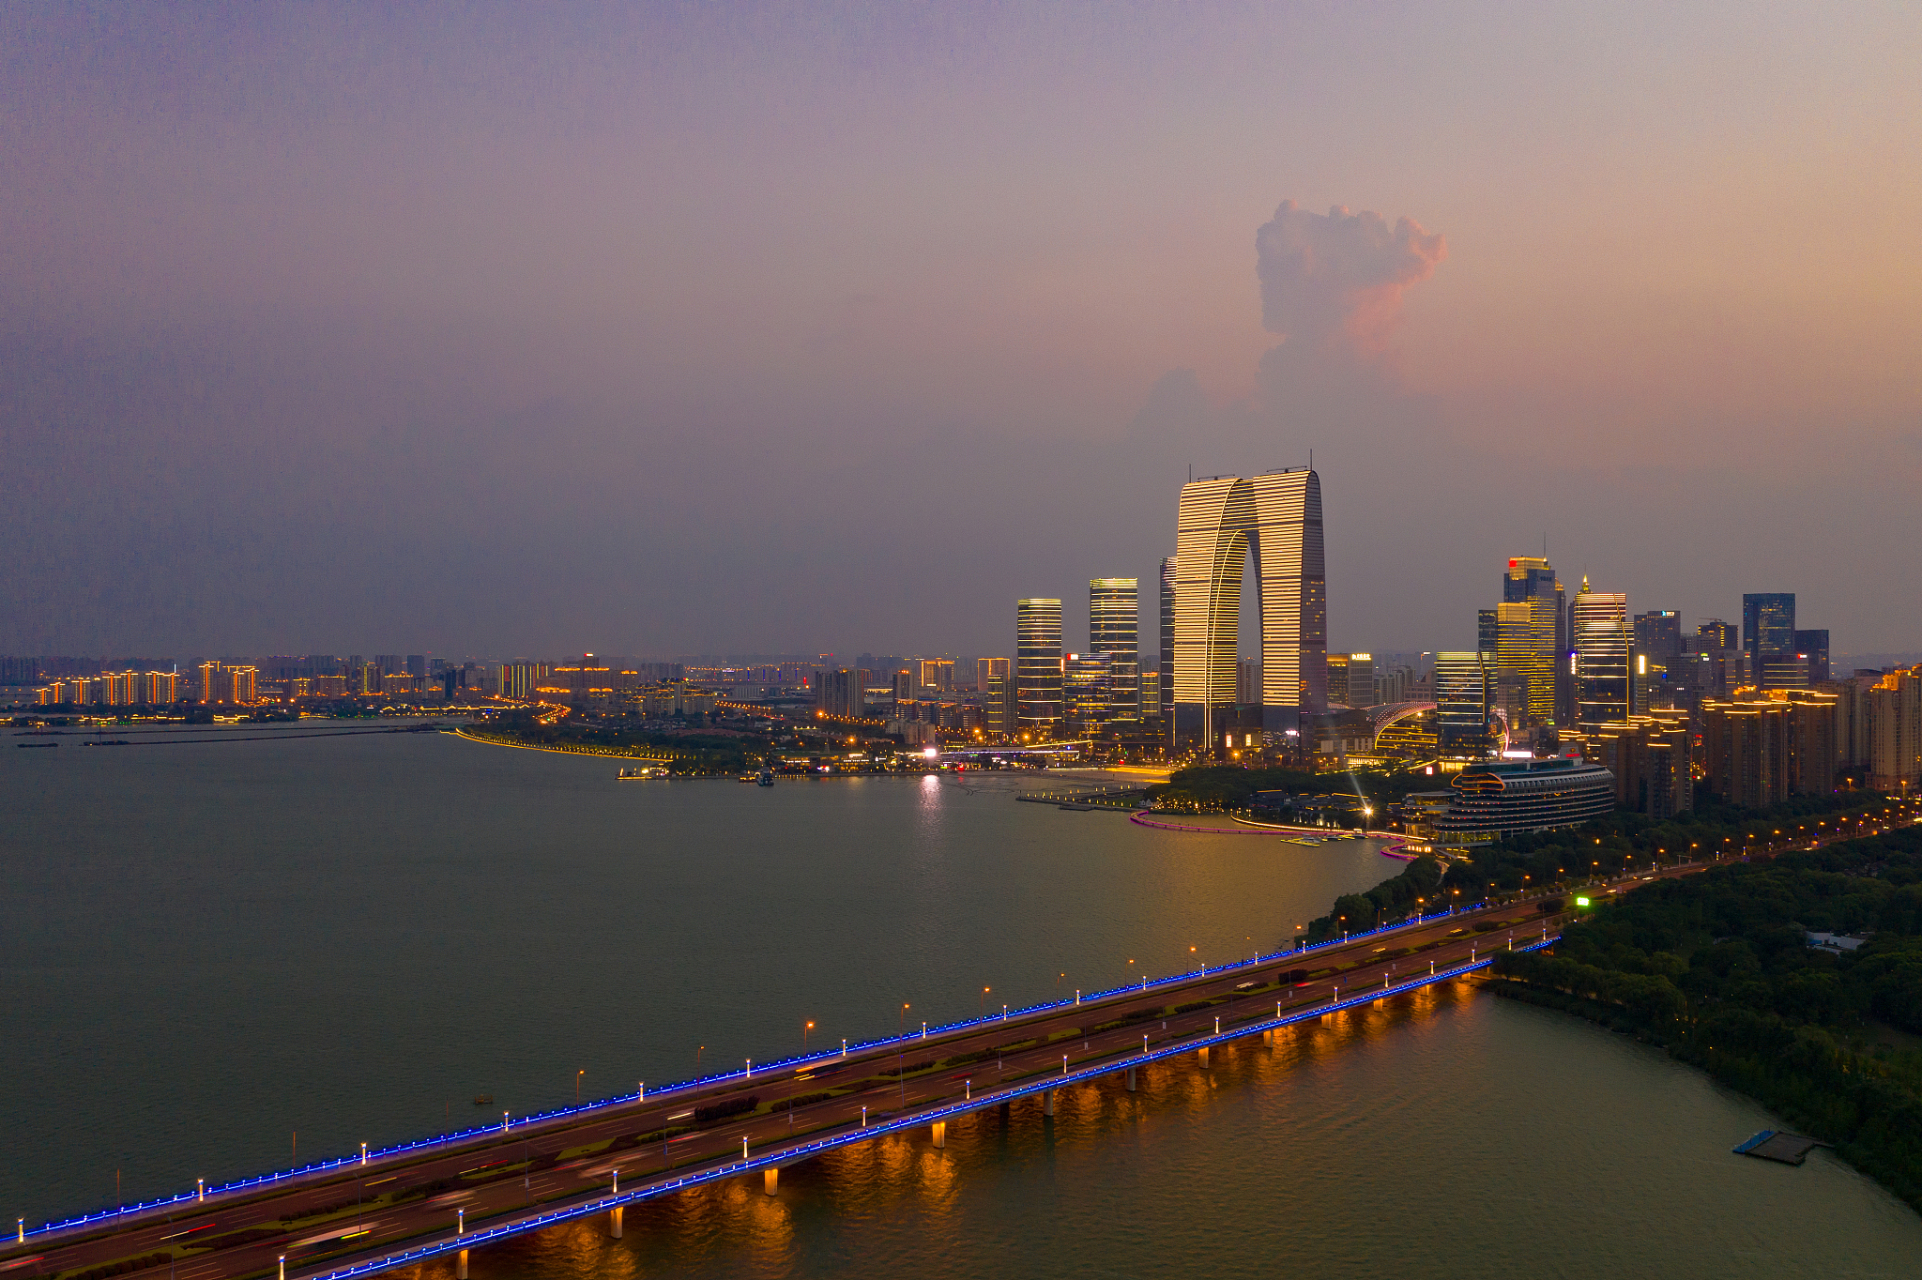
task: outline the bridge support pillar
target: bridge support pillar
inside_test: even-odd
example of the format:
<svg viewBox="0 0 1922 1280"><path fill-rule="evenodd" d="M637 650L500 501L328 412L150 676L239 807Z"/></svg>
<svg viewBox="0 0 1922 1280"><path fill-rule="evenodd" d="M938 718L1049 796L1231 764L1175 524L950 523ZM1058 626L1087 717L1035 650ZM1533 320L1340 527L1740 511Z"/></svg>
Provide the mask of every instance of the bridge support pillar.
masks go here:
<svg viewBox="0 0 1922 1280"><path fill-rule="evenodd" d="M1055 1116L1055 1091L1051 1089L1043 1092L1042 1096L1044 1116L1051 1117Z"/></svg>
<svg viewBox="0 0 1922 1280"><path fill-rule="evenodd" d="M612 1239L623 1239L623 1223L624 1207L616 1207L608 1211L608 1232Z"/></svg>
<svg viewBox="0 0 1922 1280"><path fill-rule="evenodd" d="M1265 1045L1272 1046L1275 1042L1275 1032L1272 1028L1263 1032L1262 1036L1262 1040Z"/></svg>
<svg viewBox="0 0 1922 1280"><path fill-rule="evenodd" d="M771 1166L764 1169L764 1193L771 1196L777 1194L779 1182L779 1167Z"/></svg>
<svg viewBox="0 0 1922 1280"><path fill-rule="evenodd" d="M931 1125L933 1145L938 1149L944 1148L945 1144L946 1121L936 1121Z"/></svg>
<svg viewBox="0 0 1922 1280"><path fill-rule="evenodd" d="M1126 1072L1126 1088L1128 1092L1137 1092L1137 1076L1135 1067L1129 1067Z"/></svg>
<svg viewBox="0 0 1922 1280"><path fill-rule="evenodd" d="M458 1250L456 1266L456 1280L468 1280L469 1249Z"/></svg>
<svg viewBox="0 0 1922 1280"><path fill-rule="evenodd" d="M1210 1062L1210 1047L1204 1046L1198 1050L1198 1055L1201 1067L1205 1069L1209 1068Z"/></svg>

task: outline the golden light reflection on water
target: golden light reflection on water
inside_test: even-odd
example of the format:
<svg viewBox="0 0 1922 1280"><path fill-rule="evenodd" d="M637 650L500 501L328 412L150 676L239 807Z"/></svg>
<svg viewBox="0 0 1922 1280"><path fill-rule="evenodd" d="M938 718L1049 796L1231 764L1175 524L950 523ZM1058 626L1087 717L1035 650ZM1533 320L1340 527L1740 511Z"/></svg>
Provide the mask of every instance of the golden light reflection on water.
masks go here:
<svg viewBox="0 0 1922 1280"><path fill-rule="evenodd" d="M1056 1116L1046 1117L1036 1096L949 1122L945 1148L935 1148L927 1126L851 1146L781 1170L777 1194L767 1196L759 1173L627 1209L624 1240L609 1238L604 1216L539 1233L473 1255L471 1280L627 1280L692 1271L722 1275L782 1276L794 1273L806 1239L864 1257L863 1269L903 1247L900 1240L863 1239L863 1233L894 1220L912 1220L915 1255L961 1249L967 1224L959 1206L970 1179L994 1178L997 1166L1052 1166L1060 1156L1102 1156L1104 1147L1140 1141L1143 1128L1188 1123L1252 1090L1285 1097L1305 1074L1388 1036L1398 1028L1475 999L1470 983L1457 982L1335 1013L1279 1031L1272 1046L1255 1036L1213 1049L1206 1067L1195 1052L1164 1059L1138 1071L1138 1091L1128 1092L1122 1074L1056 1090ZM395 1273L407 1280L453 1280L450 1261Z"/></svg>
<svg viewBox="0 0 1922 1280"><path fill-rule="evenodd" d="M1307 1274L1356 1276L1614 1279L1623 1274L1689 1274L1693 1280L1756 1275L1755 1259L1833 1275L1905 1274L1922 1245L1922 1219L1845 1168L1816 1161L1789 1174L1726 1154L1765 1114L1655 1051L1560 1015L1495 999L1460 981L1311 1020L1280 1032L1271 1046L1256 1035L1213 1050L1207 1067L1190 1051L1142 1069L1135 1093L1120 1074L1058 1090L1052 1119L1036 1096L950 1122L942 1150L925 1126L855 1146L782 1170L777 1195L766 1196L759 1174L628 1209L625 1240L609 1240L601 1217L474 1255L471 1280L639 1280L643 1277L917 1277L960 1280L1002 1275L1273 1276L1282 1259L1315 1259ZM1541 1253L1543 1220L1614 1224L1589 1234L1579 1255ZM452 1280L446 1264L417 1270L409 1280ZM1422 1229L1381 1231L1384 1210Z"/></svg>

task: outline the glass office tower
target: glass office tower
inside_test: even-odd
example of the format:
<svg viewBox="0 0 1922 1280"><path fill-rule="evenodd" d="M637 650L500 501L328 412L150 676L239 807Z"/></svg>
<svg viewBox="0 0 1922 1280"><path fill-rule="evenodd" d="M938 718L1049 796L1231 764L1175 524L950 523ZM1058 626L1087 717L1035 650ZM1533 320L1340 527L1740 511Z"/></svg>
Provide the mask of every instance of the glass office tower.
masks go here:
<svg viewBox="0 0 1922 1280"><path fill-rule="evenodd" d="M1017 602L1017 653L1016 668L1018 732L1039 739L1055 736L1062 723L1062 604L1059 598L1026 598Z"/></svg>
<svg viewBox="0 0 1922 1280"><path fill-rule="evenodd" d="M1503 581L1503 601L1497 608L1497 675L1504 695L1528 725L1551 724L1567 717L1569 699L1562 691L1573 686L1565 677L1564 655L1568 650L1564 591L1548 561L1535 557L1510 557Z"/></svg>
<svg viewBox="0 0 1922 1280"><path fill-rule="evenodd" d="M1795 637L1796 598L1794 593L1748 593L1743 596L1742 646L1751 658L1751 666L1758 668L1763 658L1791 656L1796 652Z"/></svg>
<svg viewBox="0 0 1922 1280"><path fill-rule="evenodd" d="M1480 758L1489 753L1492 743L1489 726L1493 708L1496 654L1486 651L1443 651L1435 654L1434 679L1438 733L1443 754L1457 757Z"/></svg>
<svg viewBox="0 0 1922 1280"><path fill-rule="evenodd" d="M1139 581L1135 578L1107 578L1090 580L1090 653L1109 655L1107 723L1119 732L1131 732L1142 718L1139 673Z"/></svg>
<svg viewBox="0 0 1922 1280"><path fill-rule="evenodd" d="M1157 687L1163 736L1172 732L1173 720L1177 562L1173 556L1162 560L1160 572L1158 682Z"/></svg>
<svg viewBox="0 0 1922 1280"><path fill-rule="evenodd" d="M1592 732L1605 723L1626 721L1630 712L1631 688L1630 665L1631 635L1624 593L1591 591L1586 576L1571 610L1577 698L1576 724L1584 732Z"/></svg>

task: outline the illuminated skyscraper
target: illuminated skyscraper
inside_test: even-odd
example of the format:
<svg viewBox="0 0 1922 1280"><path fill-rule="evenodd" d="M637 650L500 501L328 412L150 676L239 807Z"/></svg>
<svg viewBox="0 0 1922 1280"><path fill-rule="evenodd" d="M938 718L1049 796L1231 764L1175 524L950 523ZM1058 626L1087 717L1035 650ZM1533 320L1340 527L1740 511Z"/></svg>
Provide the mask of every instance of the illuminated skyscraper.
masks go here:
<svg viewBox="0 0 1922 1280"><path fill-rule="evenodd" d="M1375 679L1372 655L1367 653L1353 653L1343 654L1329 653L1327 657L1327 695L1330 704L1356 708L1364 708L1375 704Z"/></svg>
<svg viewBox="0 0 1922 1280"><path fill-rule="evenodd" d="M1443 651L1435 654L1434 678L1437 729L1443 754L1479 758L1488 753L1492 743L1489 728L1495 690L1496 655L1487 651Z"/></svg>
<svg viewBox="0 0 1922 1280"><path fill-rule="evenodd" d="M919 664L920 678L920 687L949 693L953 687L953 661L948 659L922 659Z"/></svg>
<svg viewBox="0 0 1922 1280"><path fill-rule="evenodd" d="M1746 593L1743 597L1743 617L1742 646L1750 656L1752 669L1760 671L1761 659L1790 656L1796 652L1795 639L1796 598L1794 593Z"/></svg>
<svg viewBox="0 0 1922 1280"><path fill-rule="evenodd" d="M1576 725L1584 732L1593 732L1605 723L1626 721L1631 711L1630 657L1631 639L1625 593L1593 592L1586 577L1571 609L1577 702Z"/></svg>
<svg viewBox="0 0 1922 1280"><path fill-rule="evenodd" d="M1261 728L1270 732L1299 729L1303 715L1325 711L1326 588L1319 479L1312 469L1297 469L1250 477L1219 477L1187 483L1180 493L1176 568L1174 696L1177 740L1195 740L1211 750L1232 725L1242 581L1249 552L1254 552L1261 637Z"/></svg>
<svg viewBox="0 0 1922 1280"><path fill-rule="evenodd" d="M1676 611L1649 611L1634 617L1633 678L1633 714L1647 714L1651 711L1689 705L1687 690L1692 687L1689 666L1683 659L1680 619Z"/></svg>
<svg viewBox="0 0 1922 1280"><path fill-rule="evenodd" d="M990 736L998 738L1012 734L1015 723L1015 709L1013 692L1012 665L1009 658L980 658L977 662L977 687L983 711L983 728Z"/></svg>
<svg viewBox="0 0 1922 1280"><path fill-rule="evenodd" d="M1062 697L1062 604L1059 598L1026 598L1017 602L1017 654L1016 667L1018 732L1044 738L1056 734L1063 719Z"/></svg>
<svg viewBox="0 0 1922 1280"><path fill-rule="evenodd" d="M1111 656L1103 653L1066 655L1063 668L1062 689L1064 731L1072 738L1090 738L1103 734L1109 719L1113 695L1111 688Z"/></svg>
<svg viewBox="0 0 1922 1280"><path fill-rule="evenodd" d="M1141 718L1139 670L1139 581L1135 578L1107 578L1090 580L1090 652L1109 656L1108 690L1110 702L1106 720L1118 730L1131 732Z"/></svg>
<svg viewBox="0 0 1922 1280"><path fill-rule="evenodd" d="M1563 656L1568 648L1563 589L1547 560L1535 557L1511 557L1503 582L1503 601L1497 608L1497 675L1501 689L1528 725L1555 723L1566 699L1558 698L1558 685L1565 684Z"/></svg>
<svg viewBox="0 0 1922 1280"><path fill-rule="evenodd" d="M1176 558L1168 557L1161 561L1159 603L1159 647L1158 660L1159 678L1157 687L1163 735L1171 732L1173 721L1176 598Z"/></svg>

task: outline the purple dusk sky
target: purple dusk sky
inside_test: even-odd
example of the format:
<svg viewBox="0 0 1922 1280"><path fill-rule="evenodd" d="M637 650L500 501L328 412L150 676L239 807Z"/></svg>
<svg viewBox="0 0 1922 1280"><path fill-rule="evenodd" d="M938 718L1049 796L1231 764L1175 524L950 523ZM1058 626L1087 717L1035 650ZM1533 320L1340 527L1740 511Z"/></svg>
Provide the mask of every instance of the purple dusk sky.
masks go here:
<svg viewBox="0 0 1922 1280"><path fill-rule="evenodd" d="M1149 597L1184 477L1316 462L1325 495L1332 648L1464 647L1509 555L1547 551L1566 581L1629 592L1630 607L1738 619L1742 591L1789 590L1839 653L1922 648L1922 28L1911 5L1611 4L21 5L0 9L0 532L0 652L168 655L403 651L470 654L1010 651L1018 595L1062 595L1077 644L1089 576L1138 575Z"/></svg>

